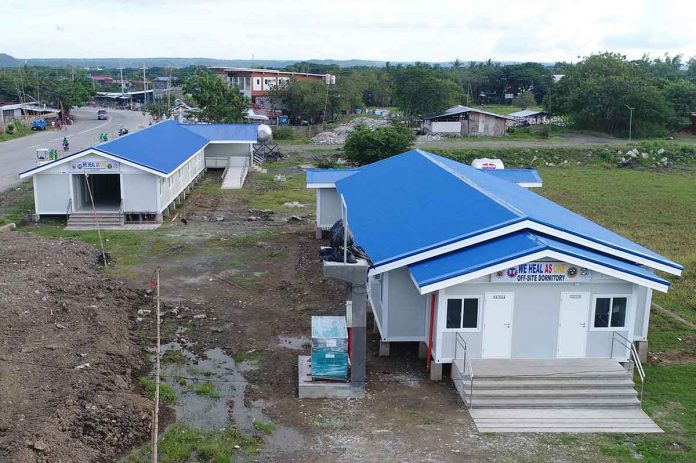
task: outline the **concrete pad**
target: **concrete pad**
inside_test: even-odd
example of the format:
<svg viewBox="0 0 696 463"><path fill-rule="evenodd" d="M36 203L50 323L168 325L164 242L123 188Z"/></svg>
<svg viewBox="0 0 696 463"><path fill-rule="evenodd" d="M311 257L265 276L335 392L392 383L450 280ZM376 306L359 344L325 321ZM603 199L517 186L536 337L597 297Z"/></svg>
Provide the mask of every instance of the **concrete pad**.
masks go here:
<svg viewBox="0 0 696 463"><path fill-rule="evenodd" d="M327 381L313 381L311 373L311 361L310 356L298 356L298 394L299 398L311 398L315 399L326 398L342 399L353 398L363 398L365 394L364 388L353 388L349 382Z"/></svg>

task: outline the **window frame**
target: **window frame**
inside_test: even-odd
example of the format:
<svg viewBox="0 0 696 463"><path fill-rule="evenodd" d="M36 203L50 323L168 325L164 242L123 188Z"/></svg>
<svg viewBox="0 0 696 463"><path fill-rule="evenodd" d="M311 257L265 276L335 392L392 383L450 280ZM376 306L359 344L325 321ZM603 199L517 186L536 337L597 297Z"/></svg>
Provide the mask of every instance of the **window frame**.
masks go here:
<svg viewBox="0 0 696 463"><path fill-rule="evenodd" d="M466 294L464 295L446 295L443 311L443 332L480 332L482 329L482 309L483 295L472 295ZM477 299L477 326L474 328L462 328L464 309L464 299ZM462 308L461 310L459 328L447 328L447 311L448 301L451 300L462 300Z"/></svg>
<svg viewBox="0 0 696 463"><path fill-rule="evenodd" d="M592 296L592 308L590 322L590 331L628 331L630 323L629 320L632 315L631 310L631 294L597 294ZM613 300L616 298L626 298L626 310L624 320L624 326L620 327L606 326L608 327L595 327L595 320L597 304L597 299L601 299L610 299L609 309L610 309L608 322L611 326L611 311L613 307Z"/></svg>

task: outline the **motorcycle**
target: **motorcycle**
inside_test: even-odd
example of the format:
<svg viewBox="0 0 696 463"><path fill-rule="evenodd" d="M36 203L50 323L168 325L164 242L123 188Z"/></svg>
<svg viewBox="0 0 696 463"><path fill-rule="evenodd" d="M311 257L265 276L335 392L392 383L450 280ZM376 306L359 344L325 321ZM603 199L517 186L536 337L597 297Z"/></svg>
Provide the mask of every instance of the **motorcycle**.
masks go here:
<svg viewBox="0 0 696 463"><path fill-rule="evenodd" d="M67 139L63 141L63 150L65 151L69 151L69 143Z"/></svg>

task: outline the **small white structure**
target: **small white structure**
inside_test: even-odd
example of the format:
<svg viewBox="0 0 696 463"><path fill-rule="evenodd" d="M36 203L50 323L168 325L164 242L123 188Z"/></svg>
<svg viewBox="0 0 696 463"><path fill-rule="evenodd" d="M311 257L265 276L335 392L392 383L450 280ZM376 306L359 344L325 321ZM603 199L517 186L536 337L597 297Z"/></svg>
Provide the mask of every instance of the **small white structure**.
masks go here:
<svg viewBox="0 0 696 463"><path fill-rule="evenodd" d="M234 187L240 187L252 161L252 146L256 142L257 126L250 124L181 124L172 120L167 120L142 130L49 162L40 162L33 168L21 173L20 178L33 178L36 215L68 215L70 224L73 219L84 225L81 215L101 213L105 222L120 224L130 221L161 221L162 214L175 207L191 188L194 181L208 168L226 169L223 182L233 177Z"/></svg>
<svg viewBox="0 0 696 463"><path fill-rule="evenodd" d="M547 123L547 119L548 113L542 111L525 109L523 110L508 114L513 119L510 124L517 126L524 126L541 125Z"/></svg>
<svg viewBox="0 0 696 463"><path fill-rule="evenodd" d="M481 136L488 136L501 137L506 135L506 123L513 120L509 117L461 105L457 105L438 115L424 118L422 125L422 130L426 133L457 135L468 137Z"/></svg>

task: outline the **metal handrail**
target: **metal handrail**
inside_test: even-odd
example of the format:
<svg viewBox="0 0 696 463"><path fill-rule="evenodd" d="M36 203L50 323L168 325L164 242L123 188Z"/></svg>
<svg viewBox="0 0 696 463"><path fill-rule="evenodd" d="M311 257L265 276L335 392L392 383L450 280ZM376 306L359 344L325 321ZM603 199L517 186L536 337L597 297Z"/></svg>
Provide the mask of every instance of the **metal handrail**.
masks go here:
<svg viewBox="0 0 696 463"><path fill-rule="evenodd" d="M471 409L473 406L472 399L473 401L474 381L474 374L473 367L469 353L468 347L466 341L460 332L456 332L454 361L461 360L464 362L464 367L462 371L462 378L454 378L455 382L457 379L461 380L463 386L467 370L469 371L468 377L470 384L468 403L465 397L462 397L466 406ZM463 347L463 357L458 357L458 347Z"/></svg>
<svg viewBox="0 0 696 463"><path fill-rule="evenodd" d="M615 331L612 331L612 336L611 357L613 357L613 347L615 342L617 342L625 348L629 349L630 355L630 359L638 372L638 375L641 381L640 398L640 402L642 406L645 377L645 373L636 348L634 344L626 337Z"/></svg>
<svg viewBox="0 0 696 463"><path fill-rule="evenodd" d="M124 209L124 199L122 196L120 200L119 212L120 224L123 226L125 224Z"/></svg>
<svg viewBox="0 0 696 463"><path fill-rule="evenodd" d="M69 198L68 203L66 209L66 215L68 215L69 216L72 211L72 198Z"/></svg>

